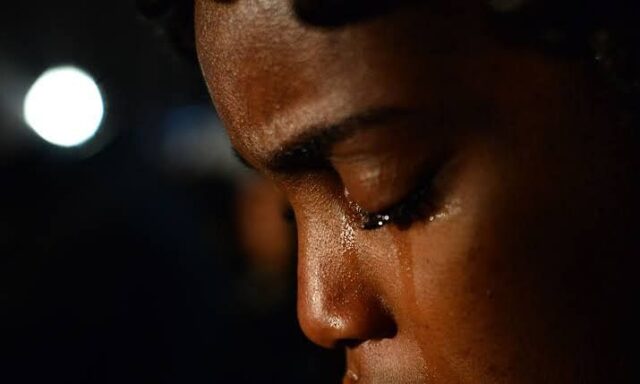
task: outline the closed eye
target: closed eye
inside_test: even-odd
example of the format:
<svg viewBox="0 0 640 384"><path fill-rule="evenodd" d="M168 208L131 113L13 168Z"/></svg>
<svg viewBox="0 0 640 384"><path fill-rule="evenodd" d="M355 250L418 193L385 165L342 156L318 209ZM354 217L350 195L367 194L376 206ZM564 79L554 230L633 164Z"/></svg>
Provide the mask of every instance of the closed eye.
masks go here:
<svg viewBox="0 0 640 384"><path fill-rule="evenodd" d="M403 199L389 207L381 211L372 213L360 209L359 212L361 219L360 227L365 230L372 230L380 228L388 224L393 224L402 229L407 229L416 221L425 219L434 213L438 206L438 194L435 188L435 180L442 166L440 165L424 173L416 187L407 194Z"/></svg>

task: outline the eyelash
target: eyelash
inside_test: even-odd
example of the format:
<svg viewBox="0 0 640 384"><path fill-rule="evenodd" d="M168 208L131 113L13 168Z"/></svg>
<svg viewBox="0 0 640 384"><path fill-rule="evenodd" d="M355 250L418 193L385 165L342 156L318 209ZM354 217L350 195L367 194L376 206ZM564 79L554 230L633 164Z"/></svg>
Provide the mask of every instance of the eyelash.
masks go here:
<svg viewBox="0 0 640 384"><path fill-rule="evenodd" d="M384 211L371 213L359 210L361 221L360 227L365 230L373 230L378 229L388 224L392 223L402 229L406 229L415 221L425 218L433 209L433 190L432 186L433 182L433 177L426 177L426 182L421 184L403 199L399 202Z"/></svg>
<svg viewBox="0 0 640 384"><path fill-rule="evenodd" d="M435 203L434 190L433 186L436 173L432 172L423 177L424 182L421 183L399 202L384 211L371 213L365 211L354 203L349 204L359 217L360 223L360 228L364 230L373 230L378 229L388 224L394 224L401 229L406 229L414 222L418 220L423 219L435 209ZM283 219L287 222L296 225L295 213L289 204L282 212Z"/></svg>
<svg viewBox="0 0 640 384"><path fill-rule="evenodd" d="M415 221L424 218L431 209L431 205L429 204L426 196L432 191L428 184L417 189L404 199L386 211L379 213L369 213L358 208L358 213L360 217L360 227L364 230L374 230L382 227L390 223L395 224L403 229L408 227ZM296 225L295 215L293 210L289 205L282 211L282 216L285 221L293 225Z"/></svg>

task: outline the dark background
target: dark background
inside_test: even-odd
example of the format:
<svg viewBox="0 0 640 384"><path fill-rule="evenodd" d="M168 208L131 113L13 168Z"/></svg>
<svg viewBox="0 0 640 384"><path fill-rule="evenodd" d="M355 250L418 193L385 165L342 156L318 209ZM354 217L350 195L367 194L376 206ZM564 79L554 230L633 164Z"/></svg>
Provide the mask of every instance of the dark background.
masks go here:
<svg viewBox="0 0 640 384"><path fill-rule="evenodd" d="M341 358L316 348L304 339L296 324L293 277L288 280L288 297L264 309L246 297L246 267L234 237L233 208L236 181L246 176L231 155L223 130L216 118L190 47L189 17L174 9L153 9L133 0L102 1L68 0L53 2L38 1L6 2L0 14L0 383L191 383L232 382L241 383L338 382ZM85 146L74 149L57 148L42 140L22 122L22 99L35 79L49 67L66 64L75 65L95 76L106 102L105 120L97 136Z"/></svg>

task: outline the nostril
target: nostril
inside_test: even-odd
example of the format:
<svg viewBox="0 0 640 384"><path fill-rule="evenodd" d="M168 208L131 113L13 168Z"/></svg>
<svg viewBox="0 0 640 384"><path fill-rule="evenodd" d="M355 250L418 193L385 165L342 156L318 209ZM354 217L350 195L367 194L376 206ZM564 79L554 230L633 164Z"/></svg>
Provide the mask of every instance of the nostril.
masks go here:
<svg viewBox="0 0 640 384"><path fill-rule="evenodd" d="M379 320L377 329L374 330L373 334L376 335L372 338L377 339L392 338L396 336L398 331L397 324L395 320L391 314L385 311L383 318Z"/></svg>
<svg viewBox="0 0 640 384"><path fill-rule="evenodd" d="M352 347L369 340L377 340L395 337L398 331L397 325L392 314L376 300L372 300L372 296L361 296L348 301L349 305L337 306L333 303L323 303L328 305L316 306L312 309L303 302L299 304L299 319L302 329L309 339L315 343L325 348Z"/></svg>
<svg viewBox="0 0 640 384"><path fill-rule="evenodd" d="M370 337L359 339L351 338L353 339L344 339L340 340L336 343L336 347L341 348L354 348L366 341L373 340L378 340L394 338L397 334L397 326L395 322L390 322L382 325L379 329L372 332Z"/></svg>
<svg viewBox="0 0 640 384"><path fill-rule="evenodd" d="M396 336L398 331L397 323L391 313L390 313L381 306L376 305L373 307L369 307L367 311L364 311L364 317L355 324L358 328L353 330L352 335L356 337L340 339L338 343L346 347L354 347L366 341L373 340L378 340L392 338Z"/></svg>
<svg viewBox="0 0 640 384"><path fill-rule="evenodd" d="M303 332L311 341L325 348L334 348L341 345L362 343L368 340L381 339L396 336L397 327L391 305L387 305L387 298L380 295L378 282L370 274L363 270L360 256L343 246L339 224L334 235L330 230L334 227L325 227L324 222L307 222L308 213L299 222L298 237L300 241L298 253L298 319ZM343 215L339 210L337 214Z"/></svg>

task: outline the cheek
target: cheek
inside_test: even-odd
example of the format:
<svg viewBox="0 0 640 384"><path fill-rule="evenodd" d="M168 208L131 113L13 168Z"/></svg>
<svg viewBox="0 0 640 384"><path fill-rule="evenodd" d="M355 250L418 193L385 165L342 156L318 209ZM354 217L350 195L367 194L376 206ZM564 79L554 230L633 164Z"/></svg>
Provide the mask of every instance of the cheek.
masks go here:
<svg viewBox="0 0 640 384"><path fill-rule="evenodd" d="M589 306L583 298L594 297L594 288L588 282L596 280L587 267L598 236L585 235L585 226L601 227L600 223L589 217L589 202L593 205L599 203L583 180L593 165L581 166L565 154L575 152L570 140L557 141L558 149L522 140L480 140L464 149L465 156L458 162L446 192L445 209L431 221L417 223L405 231L389 229L397 261L396 292L400 327L411 331L425 351L436 351L443 367L472 382L480 376L491 382L512 379L517 383L527 376L534 382L542 370L552 370L561 359L562 348L579 345L581 318L575 315ZM573 196L576 189L593 198Z"/></svg>
<svg viewBox="0 0 640 384"><path fill-rule="evenodd" d="M533 304L540 294L534 272L526 266L527 253L510 244L518 244L527 237L527 231L517 223L523 216L512 211L514 202L504 190L510 190L509 181L505 180L506 169L497 167L505 161L498 149L478 145L467 150L454 171L442 212L429 221L418 223L405 231L396 230L393 241L397 246L401 286L400 295L401 319L426 351L439 351L434 358L442 361L440 369L453 371L461 378L467 376L471 379L486 376L491 381L512 371L522 371L518 361L528 359L521 353L525 344L529 350L543 346L532 339L544 332L544 325L530 323L541 303Z"/></svg>

